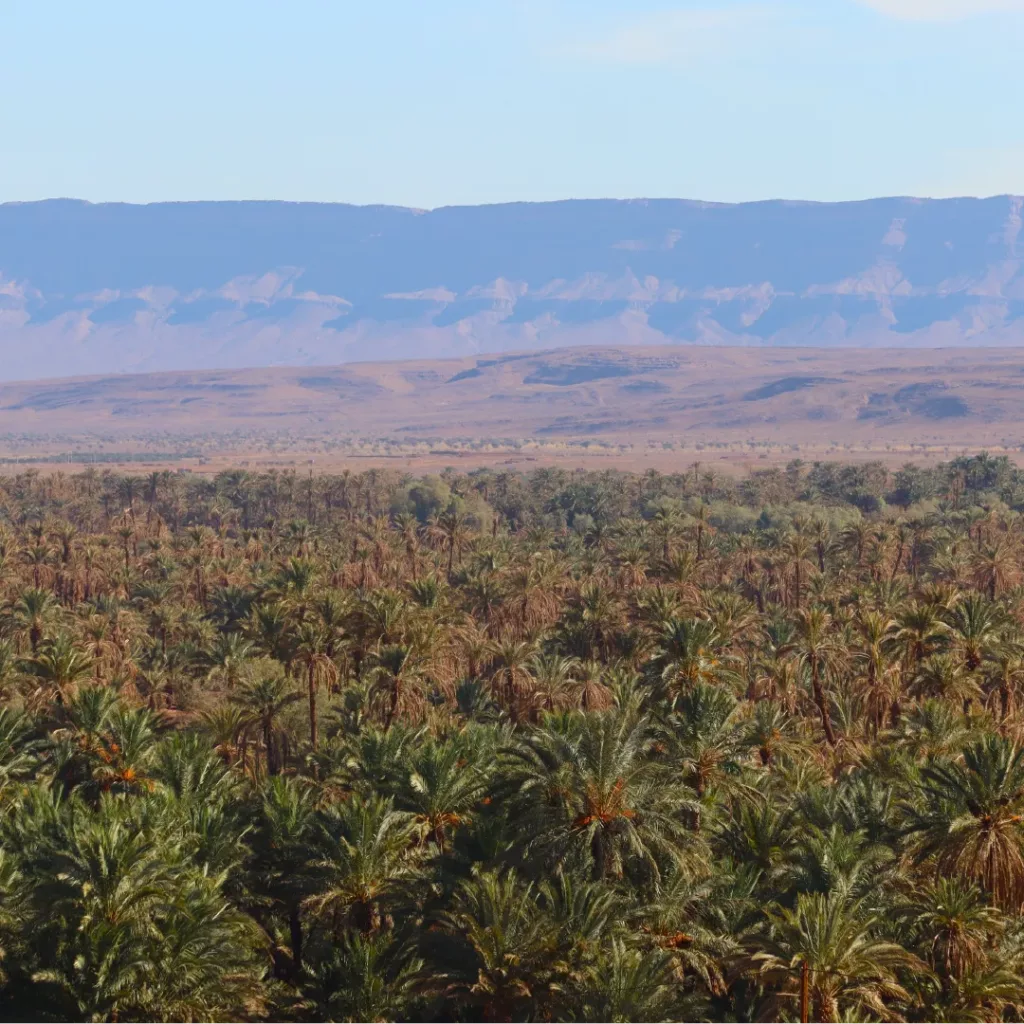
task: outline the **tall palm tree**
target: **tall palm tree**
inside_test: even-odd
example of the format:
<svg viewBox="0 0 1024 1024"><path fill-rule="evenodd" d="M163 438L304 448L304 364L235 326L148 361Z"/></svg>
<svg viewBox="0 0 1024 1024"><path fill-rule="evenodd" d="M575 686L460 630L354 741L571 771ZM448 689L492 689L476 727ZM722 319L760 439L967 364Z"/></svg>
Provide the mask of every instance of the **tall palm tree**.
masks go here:
<svg viewBox="0 0 1024 1024"><path fill-rule="evenodd" d="M727 665L721 647L721 637L713 624L705 619L681 619L673 618L660 625L656 641L656 652L653 664L671 692L683 692L701 683L714 683L726 674Z"/></svg>
<svg viewBox="0 0 1024 1024"><path fill-rule="evenodd" d="M973 673L978 671L982 664L1001 644L1006 623L1005 613L995 604L978 594L967 594L949 613L949 624L952 631L951 640L954 648L962 658L966 671Z"/></svg>
<svg viewBox="0 0 1024 1024"><path fill-rule="evenodd" d="M939 649L950 630L941 617L939 608L929 603L913 603L898 611L895 617L895 632L893 638L893 646L902 658L911 676L918 670L924 659Z"/></svg>
<svg viewBox="0 0 1024 1024"><path fill-rule="evenodd" d="M911 685L911 691L916 697L938 698L957 703L963 708L966 715L972 702L982 696L982 691L977 678L966 671L963 662L957 655L950 653L932 655L922 663ZM894 726L898 716L894 715Z"/></svg>
<svg viewBox="0 0 1024 1024"><path fill-rule="evenodd" d="M655 758L655 741L647 720L615 709L579 717L559 719L523 737L509 749L509 779L514 785L524 841L545 862L560 863L573 854L586 854L595 878L617 878L633 870L640 875L657 877L665 860L682 859L700 846L688 832L682 812L696 807L675 782L667 767Z"/></svg>
<svg viewBox="0 0 1024 1024"><path fill-rule="evenodd" d="M734 720L737 702L725 689L699 685L680 697L667 720L664 741L668 760L679 767L686 784L692 788L698 800L702 801L716 788L733 789L739 785L743 752L742 736Z"/></svg>
<svg viewBox="0 0 1024 1024"><path fill-rule="evenodd" d="M419 690L422 679L422 673L413 648L404 644L388 644L374 654L371 672L375 691L384 695L385 700L384 723L385 730L390 729L400 711L407 713L418 707L420 702Z"/></svg>
<svg viewBox="0 0 1024 1024"><path fill-rule="evenodd" d="M701 562L705 554L704 547L705 537L713 531L710 521L710 508L702 499L694 507L690 513L693 523L696 546L696 562Z"/></svg>
<svg viewBox="0 0 1024 1024"><path fill-rule="evenodd" d="M329 806L320 813L314 839L315 857L312 866L318 876L316 891L304 903L310 912L329 922L335 935L347 921L364 934L374 933L386 924L385 917L393 906L402 904L409 895L409 887L416 879L418 868L418 851L413 841L416 833L416 822L412 814L396 810L391 800L375 795L366 799L356 795L346 802Z"/></svg>
<svg viewBox="0 0 1024 1024"><path fill-rule="evenodd" d="M534 684L531 668L537 652L537 644L530 640L502 640L494 643L491 648L490 682L494 698L514 716L518 717L520 709L529 705L533 694Z"/></svg>
<svg viewBox="0 0 1024 1024"><path fill-rule="evenodd" d="M823 682L825 674L841 655L842 649L832 629L832 618L822 607L816 606L800 611L797 620L797 638L795 644L798 655L809 672L814 703L817 708L826 739L830 746L836 747L837 739Z"/></svg>
<svg viewBox="0 0 1024 1024"><path fill-rule="evenodd" d="M37 739L33 736L34 724L29 716L10 707L0 707L0 806L15 787L31 777L38 763L37 750L40 745Z"/></svg>
<svg viewBox="0 0 1024 1024"><path fill-rule="evenodd" d="M612 939L607 955L589 971L588 985L582 999L585 1015L580 1019L622 1022L678 1020L698 1019L693 1014L694 999L687 1000L680 988L671 956L662 950L643 950L630 947L621 939Z"/></svg>
<svg viewBox="0 0 1024 1024"><path fill-rule="evenodd" d="M956 878L940 877L911 893L900 910L901 920L906 922L925 959L930 963L939 978L954 978L983 966L995 939L999 937L1004 927L1004 919L998 910L985 902L982 891L975 885Z"/></svg>
<svg viewBox="0 0 1024 1024"><path fill-rule="evenodd" d="M69 634L61 633L39 647L33 657L25 660L24 669L28 675L37 680L46 693L51 694L59 704L65 703L79 681L93 674L92 660L86 652L79 648Z"/></svg>
<svg viewBox="0 0 1024 1024"><path fill-rule="evenodd" d="M428 527L428 535L435 539L443 551L447 552L446 576L451 581L454 565L471 535L472 520L469 515L453 507L437 514Z"/></svg>
<svg viewBox="0 0 1024 1024"><path fill-rule="evenodd" d="M320 686L330 686L339 680L339 672L329 653L330 635L321 625L306 622L300 625L297 631L295 657L296 662L303 667L306 678L307 697L311 748L315 751L318 745L318 732L317 691Z"/></svg>
<svg viewBox="0 0 1024 1024"><path fill-rule="evenodd" d="M796 731L794 721L785 709L776 702L764 700L755 704L753 714L743 726L744 740L748 747L755 749L763 767L771 768L780 756L784 756L798 752L804 745Z"/></svg>
<svg viewBox="0 0 1024 1024"><path fill-rule="evenodd" d="M412 755L397 787L396 804L399 809L414 814L423 829L426 840L435 845L439 853L445 853L450 838L457 829L470 823L473 815L487 795L491 772L484 760L492 752L475 745L462 733L446 742L431 741Z"/></svg>
<svg viewBox="0 0 1024 1024"><path fill-rule="evenodd" d="M248 664L256 654L255 645L240 633L231 632L218 634L211 648L201 654L202 663L208 670L207 679L222 682L230 692L234 690L243 678Z"/></svg>
<svg viewBox="0 0 1024 1024"><path fill-rule="evenodd" d="M921 770L923 788L921 806L908 805L908 831L914 838L918 860L934 859L938 870L980 883L1001 906L1018 907L1024 902L1024 750L1005 737L990 735L966 747L962 760L935 760Z"/></svg>
<svg viewBox="0 0 1024 1024"><path fill-rule="evenodd" d="M909 995L898 979L902 970L923 970L924 964L902 947L881 937L881 920L862 905L840 892L826 895L818 893L800 894L793 909L782 908L769 914L773 927L771 937L759 943L750 960L754 977L773 986L777 1002L793 1005L799 998L802 975L806 967L808 988L814 1021L837 1022L850 1010L873 1013L886 1020L895 1017L891 1002L905 1000Z"/></svg>
<svg viewBox="0 0 1024 1024"><path fill-rule="evenodd" d="M990 601L995 601L998 595L1011 587L1019 575L1019 553L1010 539L1004 536L994 544L986 546L974 555L974 572L976 584L986 593Z"/></svg>
<svg viewBox="0 0 1024 1024"><path fill-rule="evenodd" d="M810 538L801 531L794 530L787 538L782 547L782 552L792 574L792 603L795 608L800 609L807 571L811 568L810 556L815 549Z"/></svg>
<svg viewBox="0 0 1024 1024"><path fill-rule="evenodd" d="M864 670L867 704L873 733L876 737L883 722L885 714L897 696L893 689L899 684L888 656L888 649L891 645L895 627L895 621L883 613L868 610L861 617L859 625L861 636L861 645L856 655Z"/></svg>
<svg viewBox="0 0 1024 1024"><path fill-rule="evenodd" d="M538 905L534 885L520 882L514 871L502 873L480 872L462 883L456 893L451 910L445 912L439 923L458 943L437 959L437 981L444 996L457 1007L459 1013L480 1021L503 1021L543 1014L555 995L555 937Z"/></svg>
<svg viewBox="0 0 1024 1024"><path fill-rule="evenodd" d="M32 654L36 652L48 626L56 618L59 608L52 591L30 588L22 592L11 607L11 615L16 629L27 636Z"/></svg>
<svg viewBox="0 0 1024 1024"><path fill-rule="evenodd" d="M234 699L247 714L250 722L259 727L262 736L267 774L273 776L280 767L275 740L275 721L284 709L301 698L286 675L282 667L276 663L266 660L254 663L251 676L236 692Z"/></svg>
<svg viewBox="0 0 1024 1024"><path fill-rule="evenodd" d="M685 516L681 508L676 504L669 502L659 502L655 508L651 520L654 534L661 543L663 562L667 564L671 560L673 543L681 534L685 525Z"/></svg>
<svg viewBox="0 0 1024 1024"><path fill-rule="evenodd" d="M302 988L303 997L312 1004L311 1010L316 1019L355 1021L383 1021L411 1019L421 1007L424 967L413 944L392 933L362 934L348 933L308 970Z"/></svg>
<svg viewBox="0 0 1024 1024"><path fill-rule="evenodd" d="M289 973L294 980L302 970L304 948L303 903L317 891L317 875L311 865L317 854L315 843L317 828L314 792L290 777L276 776L267 780L261 791L259 808L254 821L246 872L247 887L260 901L285 917L287 921L290 949ZM256 909L257 920L264 916L263 909Z"/></svg>
<svg viewBox="0 0 1024 1024"><path fill-rule="evenodd" d="M990 658L987 674L990 686L998 696L1000 720L1004 721L1016 709L1019 686L1024 678L1024 645L1019 640L1007 638Z"/></svg>

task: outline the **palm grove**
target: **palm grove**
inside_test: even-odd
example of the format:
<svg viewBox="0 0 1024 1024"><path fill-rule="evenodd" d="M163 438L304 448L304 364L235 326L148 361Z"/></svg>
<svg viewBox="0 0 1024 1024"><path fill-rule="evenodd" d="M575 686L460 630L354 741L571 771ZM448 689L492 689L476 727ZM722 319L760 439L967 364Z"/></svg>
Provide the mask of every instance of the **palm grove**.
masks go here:
<svg viewBox="0 0 1024 1024"><path fill-rule="evenodd" d="M603 1020L1019 1020L1024 1010L1024 518L1024 478L1006 460L980 456L929 469L798 464L733 481L693 466L677 475L490 471L415 479L381 471L320 477L232 472L215 477L24 474L0 480L0 1014L4 1019Z"/></svg>

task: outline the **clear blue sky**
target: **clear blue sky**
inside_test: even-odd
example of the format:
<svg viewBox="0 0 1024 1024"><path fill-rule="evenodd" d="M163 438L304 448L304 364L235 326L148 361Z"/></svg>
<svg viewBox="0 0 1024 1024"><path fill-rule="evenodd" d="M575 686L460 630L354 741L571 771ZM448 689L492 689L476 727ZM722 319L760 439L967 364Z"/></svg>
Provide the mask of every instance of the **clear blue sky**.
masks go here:
<svg viewBox="0 0 1024 1024"><path fill-rule="evenodd" d="M96 200L247 198L393 203L418 206L597 196L674 196L728 201L780 197L830 200L894 194L942 195L1024 193L1024 0L353 0L0 0L0 201L72 196Z"/></svg>

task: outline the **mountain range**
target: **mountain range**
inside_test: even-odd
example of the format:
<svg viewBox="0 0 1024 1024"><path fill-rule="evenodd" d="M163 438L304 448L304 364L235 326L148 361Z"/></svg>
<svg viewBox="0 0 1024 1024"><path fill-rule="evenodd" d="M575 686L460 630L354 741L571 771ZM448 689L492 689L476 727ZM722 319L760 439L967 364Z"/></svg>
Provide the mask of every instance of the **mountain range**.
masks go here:
<svg viewBox="0 0 1024 1024"><path fill-rule="evenodd" d="M590 200L418 210L400 207L270 202L99 204L67 200L0 204L0 379L11 381L84 374L339 364L352 361L452 357L547 350L573 345L645 346L670 344L855 347L1024 346L1024 197L934 200L896 198L834 204L777 201L732 205L676 200Z"/></svg>

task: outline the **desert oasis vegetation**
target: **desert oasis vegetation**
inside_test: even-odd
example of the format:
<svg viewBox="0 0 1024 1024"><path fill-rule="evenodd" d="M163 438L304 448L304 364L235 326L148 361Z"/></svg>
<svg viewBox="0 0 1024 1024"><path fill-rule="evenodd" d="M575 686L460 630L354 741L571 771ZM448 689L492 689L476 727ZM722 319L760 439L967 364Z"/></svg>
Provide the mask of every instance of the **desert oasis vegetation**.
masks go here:
<svg viewBox="0 0 1024 1024"><path fill-rule="evenodd" d="M733 480L695 464L674 475L548 470L412 476L381 470L335 475L20 472L0 484L0 1016L13 1020L443 1020L464 1021L1021 1020L1024 995L1024 475L1005 458L980 455L928 468L794 463Z"/></svg>

